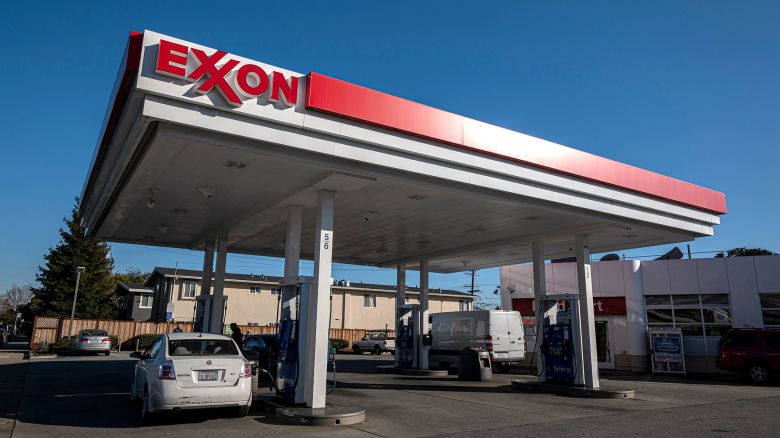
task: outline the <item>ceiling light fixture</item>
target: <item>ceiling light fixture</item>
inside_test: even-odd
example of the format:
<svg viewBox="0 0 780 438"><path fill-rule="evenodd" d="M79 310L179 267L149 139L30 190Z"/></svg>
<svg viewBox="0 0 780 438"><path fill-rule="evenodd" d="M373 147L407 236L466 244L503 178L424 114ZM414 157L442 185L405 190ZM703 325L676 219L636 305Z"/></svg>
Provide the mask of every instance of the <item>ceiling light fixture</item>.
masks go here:
<svg viewBox="0 0 780 438"><path fill-rule="evenodd" d="M426 198L426 196L419 194L414 194L406 198L408 199L417 201L422 200Z"/></svg>
<svg viewBox="0 0 780 438"><path fill-rule="evenodd" d="M364 211L360 213L360 215L363 221L369 221L375 217L378 213L376 211L372 211L368 210L370 211Z"/></svg>
<svg viewBox="0 0 780 438"><path fill-rule="evenodd" d="M197 190L203 197L207 198L212 198L216 192L216 188L214 187L203 186L199 186L198 185Z"/></svg>
<svg viewBox="0 0 780 438"><path fill-rule="evenodd" d="M431 243L431 241L429 240L418 240L417 243L421 245L427 245Z"/></svg>
<svg viewBox="0 0 780 438"><path fill-rule="evenodd" d="M244 163L236 161L226 161L224 164L226 167L236 169L242 169L248 166Z"/></svg>
<svg viewBox="0 0 780 438"><path fill-rule="evenodd" d="M159 224L154 227L157 232L161 234L163 234L167 233L168 229L168 226L164 224Z"/></svg>
<svg viewBox="0 0 780 438"><path fill-rule="evenodd" d="M529 221L537 221L541 219L541 216L536 215L533 215L525 217L522 219Z"/></svg>
<svg viewBox="0 0 780 438"><path fill-rule="evenodd" d="M156 203L154 199L155 194L159 191L155 188L148 188L149 198L147 202L147 207L151 209L155 207Z"/></svg>
<svg viewBox="0 0 780 438"><path fill-rule="evenodd" d="M482 227L477 227L467 230L467 232L481 235L485 233L486 229Z"/></svg>
<svg viewBox="0 0 780 438"><path fill-rule="evenodd" d="M184 214L188 213L188 209L182 208L174 208L173 211L173 213L178 214Z"/></svg>
<svg viewBox="0 0 780 438"><path fill-rule="evenodd" d="M636 236L638 235L634 234L629 233L629 234L622 235L621 237L626 238L631 238L638 237Z"/></svg>

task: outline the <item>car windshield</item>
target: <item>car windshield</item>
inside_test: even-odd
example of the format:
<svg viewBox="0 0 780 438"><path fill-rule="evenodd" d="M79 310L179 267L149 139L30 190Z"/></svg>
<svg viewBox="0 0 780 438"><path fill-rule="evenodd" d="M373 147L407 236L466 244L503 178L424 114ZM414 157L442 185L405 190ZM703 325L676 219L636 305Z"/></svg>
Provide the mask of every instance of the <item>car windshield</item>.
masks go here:
<svg viewBox="0 0 780 438"><path fill-rule="evenodd" d="M107 333L103 330L85 330L83 331L82 332L82 336L88 336L86 337L93 336L107 336Z"/></svg>
<svg viewBox="0 0 780 438"><path fill-rule="evenodd" d="M221 340L209 339L205 340L191 339L185 340L173 340L169 341L168 351L170 356L217 356L239 355L235 343L229 340Z"/></svg>

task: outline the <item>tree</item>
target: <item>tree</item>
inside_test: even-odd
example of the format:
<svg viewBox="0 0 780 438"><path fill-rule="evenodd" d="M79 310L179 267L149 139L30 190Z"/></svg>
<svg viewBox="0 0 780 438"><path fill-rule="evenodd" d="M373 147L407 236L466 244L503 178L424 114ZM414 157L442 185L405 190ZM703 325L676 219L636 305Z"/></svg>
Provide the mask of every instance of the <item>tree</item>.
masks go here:
<svg viewBox="0 0 780 438"><path fill-rule="evenodd" d="M62 218L67 227L59 229L61 240L56 247L49 249L49 253L44 258L46 262L45 266L40 266L36 278L41 287L33 288L32 309L36 315L61 316L69 316L76 283L76 267L86 268L81 275L75 316L81 318L112 318L116 316L120 300L116 299L116 281L112 274L113 260L110 256L110 248L107 244L86 236L77 210L78 198L69 218Z"/></svg>
<svg viewBox="0 0 780 438"><path fill-rule="evenodd" d="M120 282L129 283L144 283L151 273L147 272L144 272L137 268L129 267L122 273L115 273L114 278L118 284Z"/></svg>
<svg viewBox="0 0 780 438"><path fill-rule="evenodd" d="M715 256L716 258L731 257L756 256L773 255L777 255L777 253L761 248L751 248L739 247L739 248L728 249L726 253L720 252Z"/></svg>
<svg viewBox="0 0 780 438"><path fill-rule="evenodd" d="M32 295L32 286L28 284L21 286L13 284L0 299L0 312L13 311L30 302Z"/></svg>

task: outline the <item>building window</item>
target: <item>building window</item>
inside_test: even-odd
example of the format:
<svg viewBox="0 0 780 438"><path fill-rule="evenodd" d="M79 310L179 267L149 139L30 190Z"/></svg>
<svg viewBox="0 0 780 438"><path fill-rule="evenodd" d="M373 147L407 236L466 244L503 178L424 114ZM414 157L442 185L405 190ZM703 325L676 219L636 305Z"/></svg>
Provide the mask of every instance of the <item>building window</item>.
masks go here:
<svg viewBox="0 0 780 438"><path fill-rule="evenodd" d="M376 295L369 294L365 294L363 295L364 301L364 307L367 308L375 308L376 306Z"/></svg>
<svg viewBox="0 0 780 438"><path fill-rule="evenodd" d="M760 297L763 318L765 326L780 326L780 294L762 294Z"/></svg>
<svg viewBox="0 0 780 438"><path fill-rule="evenodd" d="M247 326L258 326L261 325L257 322L249 322L248 321Z"/></svg>
<svg viewBox="0 0 780 438"><path fill-rule="evenodd" d="M258 295L261 294L261 287L250 287L249 289L249 293Z"/></svg>
<svg viewBox="0 0 780 438"><path fill-rule="evenodd" d="M182 287L182 298L189 299L194 299L196 295L197 283L193 281L184 281Z"/></svg>
<svg viewBox="0 0 780 438"><path fill-rule="evenodd" d="M468 301L464 300L458 300L459 307L459 311L469 311L470 309L470 304Z"/></svg>
<svg viewBox="0 0 780 438"><path fill-rule="evenodd" d="M140 300L139 307L140 308L151 308L152 306L153 300L153 296L151 295L142 295Z"/></svg>
<svg viewBox="0 0 780 438"><path fill-rule="evenodd" d="M270 291L271 295L276 295L280 294L281 290L281 288L270 288L272 289Z"/></svg>
<svg viewBox="0 0 780 438"><path fill-rule="evenodd" d="M723 335L727 329L732 328L732 321L728 294L689 294L687 295L651 295L645 296L646 312L646 320L649 327L679 327L685 336L703 336L718 337Z"/></svg>

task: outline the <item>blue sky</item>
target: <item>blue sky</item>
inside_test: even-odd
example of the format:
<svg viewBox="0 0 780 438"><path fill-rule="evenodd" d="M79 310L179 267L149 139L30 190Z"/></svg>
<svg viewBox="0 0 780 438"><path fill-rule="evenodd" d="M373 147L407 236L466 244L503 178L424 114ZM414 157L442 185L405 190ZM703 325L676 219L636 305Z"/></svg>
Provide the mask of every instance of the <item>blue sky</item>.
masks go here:
<svg viewBox="0 0 780 438"><path fill-rule="evenodd" d="M346 2L324 6L314 2L256 2L236 8L213 2L130 2L12 2L0 17L0 81L3 85L0 185L3 201L0 253L0 292L12 284L31 282L46 250L57 243L57 230L83 185L129 30L150 29L301 72L315 71L726 192L729 211L713 237L694 241L693 251L711 251L740 246L759 246L780 251L778 182L780 123L780 3L774 1L504 2ZM112 251L119 269L163 265L199 268L201 255L187 251L114 244ZM282 270L279 260L236 255L228 261L232 271L277 274ZM337 265L335 278L394 283L394 271ZM464 274L432 277L432 287L460 288L468 281ZM490 293L498 283L497 269L481 271L478 284ZM629 251L628 256L664 253L668 247Z"/></svg>

